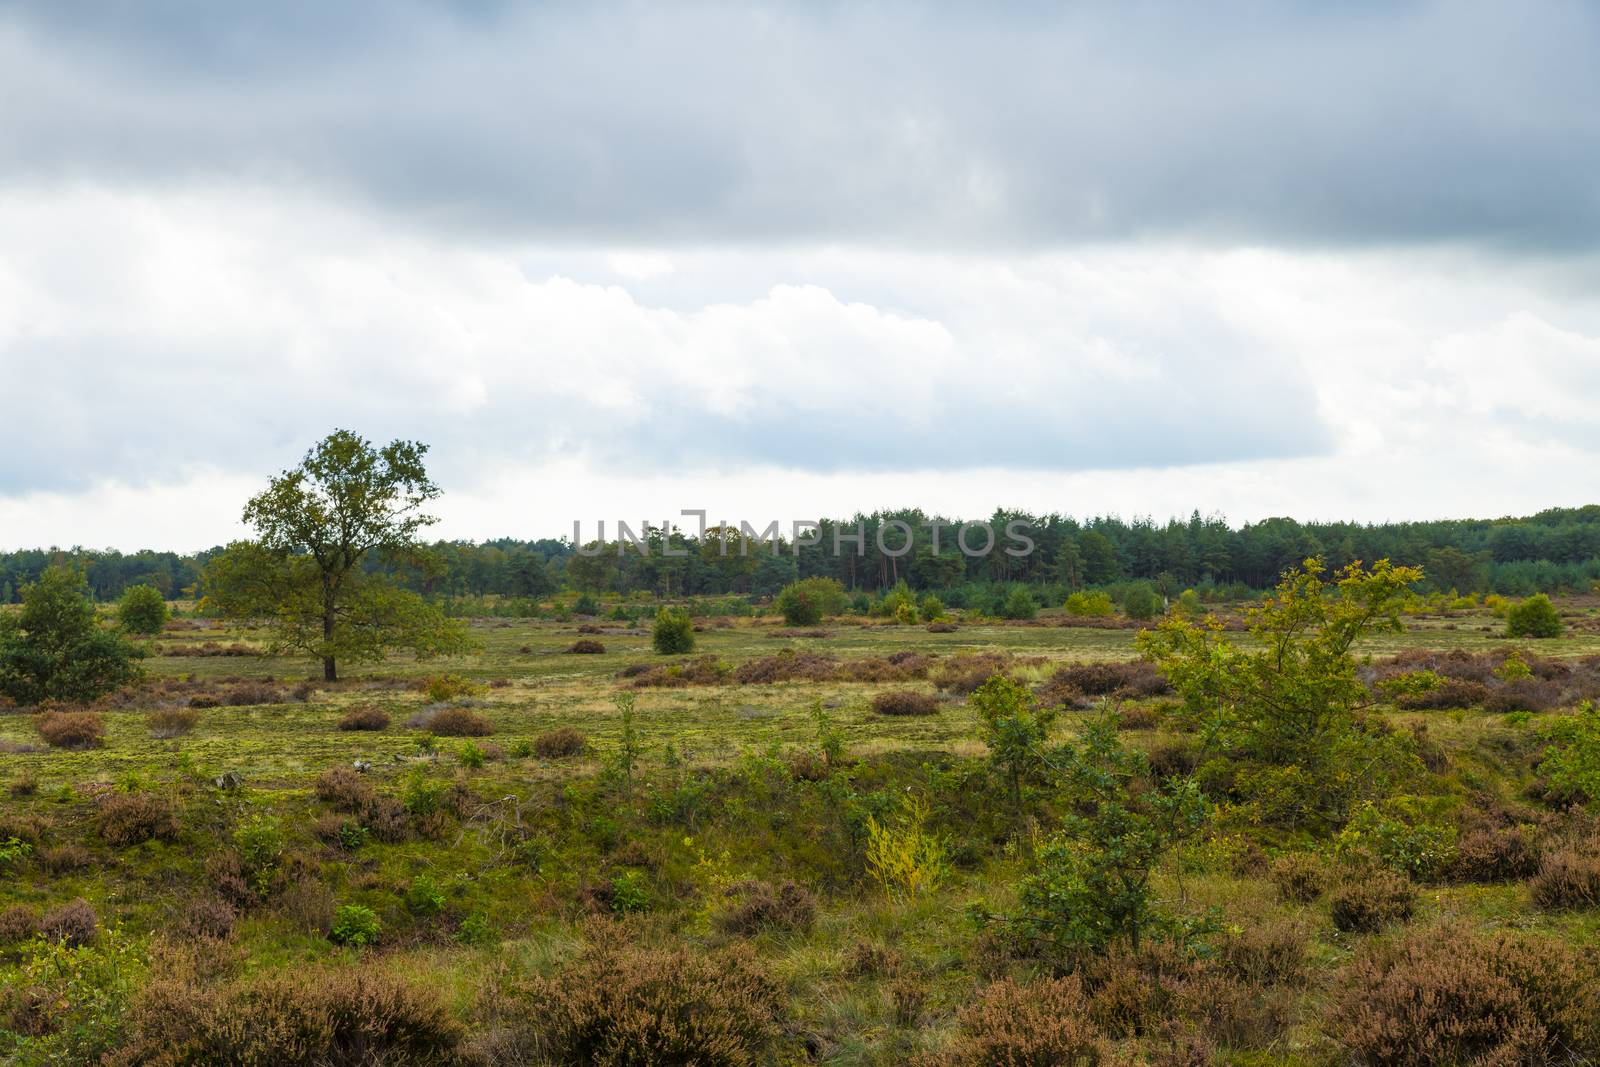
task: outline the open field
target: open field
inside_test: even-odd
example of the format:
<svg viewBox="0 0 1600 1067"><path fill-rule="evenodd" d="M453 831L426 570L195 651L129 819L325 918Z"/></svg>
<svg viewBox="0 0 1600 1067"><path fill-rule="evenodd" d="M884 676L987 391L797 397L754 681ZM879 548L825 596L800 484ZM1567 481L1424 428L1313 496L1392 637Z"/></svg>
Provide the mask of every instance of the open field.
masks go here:
<svg viewBox="0 0 1600 1067"><path fill-rule="evenodd" d="M463 1053L503 1062L541 1062L513 989L573 966L587 942L754 952L752 966L781 991L768 1054L779 1062L898 1063L948 1046L976 992L1003 976L1038 978L1051 967L973 925L969 901L1005 911L1027 866L987 768L976 716L961 692L936 685L944 664L999 653L1009 676L1037 688L1062 665L1133 660L1135 630L1068 627L1049 617L1033 625L965 625L947 634L914 627L831 622L816 636L793 636L775 620L703 621L692 657L654 656L647 629L499 620L472 623L482 652L445 661L362 665L325 684L300 659L184 654L208 643L254 647L260 635L184 619L155 641L145 684L101 703L105 745L77 752L44 748L27 714L0 715L6 795L0 835L28 846L0 879L0 907L44 914L77 897L89 902L105 931L96 944L128 945L130 989L167 969L243 982L307 965L386 973L438 993L464 1033ZM1195 943L1249 999L1208 1020L1198 1006L1146 1005L1126 1027L1102 1020L1105 1040L1132 1061L1183 1062L1184 1048L1226 1063L1333 1063L1347 1059L1326 1021L1344 970L1363 945L1452 918L1480 931L1509 929L1583 948L1600 942L1600 908L1537 908L1525 876L1483 881L1442 865L1420 871L1412 916L1375 934L1336 929L1327 898L1286 902L1267 875L1270 858L1290 851L1332 856L1330 843L1220 800L1206 831L1161 859L1154 893L1174 914L1208 918ZM1524 797L1547 724L1572 712L1565 700L1538 712L1380 709L1401 732L1424 726L1433 772L1423 789L1431 820L1457 834L1490 820L1541 841L1576 832L1549 806ZM1512 644L1486 611L1409 619L1405 633L1368 639L1357 651L1379 658L1426 649L1500 658L1509 648L1576 663L1600 654L1600 634L1581 628L1594 606L1572 601L1567 638ZM911 653L909 676L892 681L798 680L635 687L625 668L713 657L728 669L790 652L880 668ZM869 876L863 853L864 821L893 825L912 796L927 800L927 831L944 842L943 876L926 892L894 892ZM1170 762L1191 743L1170 696L1130 696L1122 705L1124 743ZM449 702L484 718L490 734L437 738L416 719ZM154 833L121 833L107 821L118 796L158 797ZM380 924L371 946L335 945L341 907L366 907ZM933 696L933 714L892 716L873 711L873 696L894 689ZM1051 740L1070 741L1108 697L1088 696L1059 717ZM197 708L198 720L178 737L152 738L151 716L162 709ZM578 754L541 756L541 739L566 726L583 735ZM381 710L390 725L377 731L340 730L340 719L357 707ZM61 1033L12 1042L19 1063L60 1048ZM836 765L822 757L817 707L848 753ZM448 701L431 700L421 682L446 672L464 683ZM792 907L739 908L792 882ZM1240 962L1254 953L1283 958L1268 980ZM263 859L239 828L271 826ZM604 643L603 654L566 653L583 636ZM1062 814L1044 801L1038 831L1045 834ZM617 696L635 699L629 742ZM331 786L326 771L371 765Z"/></svg>

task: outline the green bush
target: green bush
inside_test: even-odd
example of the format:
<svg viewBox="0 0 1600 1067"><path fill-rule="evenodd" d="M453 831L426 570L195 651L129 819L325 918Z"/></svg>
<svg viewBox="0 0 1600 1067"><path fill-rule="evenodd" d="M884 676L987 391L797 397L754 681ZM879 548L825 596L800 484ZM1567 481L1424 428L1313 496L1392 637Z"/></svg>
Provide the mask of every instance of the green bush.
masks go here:
<svg viewBox="0 0 1600 1067"><path fill-rule="evenodd" d="M1554 638L1561 636L1564 626L1554 606L1545 594L1537 594L1523 600L1508 610L1506 636L1511 637Z"/></svg>
<svg viewBox="0 0 1600 1067"><path fill-rule="evenodd" d="M145 653L116 632L100 627L86 582L81 573L60 564L46 569L38 580L24 589L21 613L0 612L0 696L27 706L50 700L86 703L138 678L137 660Z"/></svg>
<svg viewBox="0 0 1600 1067"><path fill-rule="evenodd" d="M377 915L370 909L360 905L341 905L337 910L329 936L337 945L366 946L375 944L381 931L381 923Z"/></svg>
<svg viewBox="0 0 1600 1067"><path fill-rule="evenodd" d="M1013 588L1002 605L1000 613L1005 619L1033 619L1037 613L1037 605L1025 587L1019 585Z"/></svg>
<svg viewBox="0 0 1600 1067"><path fill-rule="evenodd" d="M789 584L782 589L774 601L774 607L790 626L816 626L824 617L842 614L848 603L843 587L837 580L825 577L812 577Z"/></svg>
<svg viewBox="0 0 1600 1067"><path fill-rule="evenodd" d="M1124 613L1131 618L1141 620L1151 619L1161 612L1162 606L1162 599L1151 586L1141 583L1130 588L1124 596Z"/></svg>
<svg viewBox="0 0 1600 1067"><path fill-rule="evenodd" d="M405 896L406 907L412 914L421 917L429 917L439 914L444 910L446 902L444 893L433 878L426 874L421 874L412 879Z"/></svg>
<svg viewBox="0 0 1600 1067"><path fill-rule="evenodd" d="M695 643L692 621L686 610L662 607L657 613L652 632L652 648L660 655L686 654L693 651Z"/></svg>
<svg viewBox="0 0 1600 1067"><path fill-rule="evenodd" d="M165 600L157 589L148 585L136 585L128 588L120 598L117 609L117 618L123 629L131 633L153 635L160 633L168 618L168 610Z"/></svg>
<svg viewBox="0 0 1600 1067"><path fill-rule="evenodd" d="M1102 592L1079 592L1069 595L1063 608L1068 615L1080 617L1108 617L1114 613L1114 605L1110 597Z"/></svg>

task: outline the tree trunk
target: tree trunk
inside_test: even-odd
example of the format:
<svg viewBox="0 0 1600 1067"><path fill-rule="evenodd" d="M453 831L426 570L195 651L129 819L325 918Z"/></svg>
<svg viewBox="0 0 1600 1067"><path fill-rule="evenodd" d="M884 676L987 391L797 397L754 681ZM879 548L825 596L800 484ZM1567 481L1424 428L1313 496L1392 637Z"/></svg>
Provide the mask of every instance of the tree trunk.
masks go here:
<svg viewBox="0 0 1600 1067"><path fill-rule="evenodd" d="M333 682L337 681L336 663L334 657L330 656L323 657L324 681Z"/></svg>
<svg viewBox="0 0 1600 1067"><path fill-rule="evenodd" d="M334 589L325 585L324 598L323 626L324 648L331 649L336 618ZM325 652L323 658L324 680L328 682L337 682L336 662L331 652Z"/></svg>

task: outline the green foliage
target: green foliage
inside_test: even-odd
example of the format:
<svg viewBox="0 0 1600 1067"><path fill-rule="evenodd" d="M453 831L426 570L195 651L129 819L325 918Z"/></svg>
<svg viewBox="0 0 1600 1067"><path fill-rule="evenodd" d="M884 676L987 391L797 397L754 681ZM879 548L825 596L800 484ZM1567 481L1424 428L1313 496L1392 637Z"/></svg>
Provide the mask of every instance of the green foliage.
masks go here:
<svg viewBox="0 0 1600 1067"><path fill-rule="evenodd" d="M1123 608L1126 615L1132 619L1147 620L1155 617L1162 610L1162 601L1160 596L1148 583L1137 583L1128 589L1124 597Z"/></svg>
<svg viewBox="0 0 1600 1067"><path fill-rule="evenodd" d="M1003 618L1022 620L1035 618L1038 608L1032 596L1024 586L1018 585L1013 588L1006 598L1001 608L1000 614Z"/></svg>
<svg viewBox="0 0 1600 1067"><path fill-rule="evenodd" d="M1359 677L1351 646L1362 636L1375 631L1397 631L1407 586L1422 577L1419 568L1397 567L1382 559L1369 571L1354 563L1340 572L1332 588L1321 580L1322 562L1309 558L1300 570L1287 574L1272 598L1250 612L1252 645L1235 646L1215 618L1202 625L1175 616L1137 637L1139 651L1162 668L1210 750L1282 767L1297 768L1320 785L1311 814L1342 823L1351 790L1330 787L1350 783L1358 768L1371 777L1378 758L1397 754L1359 729L1355 714L1372 699Z"/></svg>
<svg viewBox="0 0 1600 1067"><path fill-rule="evenodd" d="M648 909L650 902L650 895L648 882L644 873L636 870L626 870L615 875L611 882L611 896L610 905L613 911L620 914L644 911Z"/></svg>
<svg viewBox="0 0 1600 1067"><path fill-rule="evenodd" d="M126 632L144 635L159 634L168 618L167 604L159 591L150 585L135 585L126 589L118 603L117 612L118 622Z"/></svg>
<svg viewBox="0 0 1600 1067"><path fill-rule="evenodd" d="M59 565L46 568L39 580L23 589L23 607L19 615L0 611L0 695L26 706L48 700L85 703L140 677L137 661L144 651L98 623L85 580L78 571Z"/></svg>
<svg viewBox="0 0 1600 1067"><path fill-rule="evenodd" d="M113 927L89 944L74 945L66 941L35 939L27 944L19 964L0 970L0 1061L21 1064L75 1064L96 1063L119 1044L129 1005L144 979L146 962L138 944ZM4 1024L5 1009L29 1003L39 1015L40 1033L31 1037Z"/></svg>
<svg viewBox="0 0 1600 1067"><path fill-rule="evenodd" d="M0 874L8 874L25 859L33 851L33 847L30 843L20 840L13 835L0 841Z"/></svg>
<svg viewBox="0 0 1600 1067"><path fill-rule="evenodd" d="M447 783L430 778L421 766L412 768L402 788L401 800L405 810L412 815L421 816L431 815L439 810L448 789Z"/></svg>
<svg viewBox="0 0 1600 1067"><path fill-rule="evenodd" d="M826 764L831 769L836 769L844 766L846 762L846 743L844 734L837 726L827 712L822 701L818 699L813 701L811 715L816 726L818 744Z"/></svg>
<svg viewBox="0 0 1600 1067"><path fill-rule="evenodd" d="M278 819L267 815L257 814L235 831L233 838L246 878L259 895L265 896L280 862L285 846L285 837Z"/></svg>
<svg viewBox="0 0 1600 1067"><path fill-rule="evenodd" d="M584 591L574 603L571 610L573 614L593 616L599 614L599 605L591 593Z"/></svg>
<svg viewBox="0 0 1600 1067"><path fill-rule="evenodd" d="M871 613L876 616L895 618L898 623L907 624L916 621L917 604L915 596L906 581L902 579L886 592L871 608Z"/></svg>
<svg viewBox="0 0 1600 1067"><path fill-rule="evenodd" d="M1558 720L1550 729L1551 744L1544 750L1539 770L1556 790L1583 797L1592 806L1600 806L1600 712L1592 702L1584 701L1574 715Z"/></svg>
<svg viewBox="0 0 1600 1067"><path fill-rule="evenodd" d="M1511 650L1500 666L1494 670L1494 674L1503 681L1510 682L1531 677L1533 673L1518 650Z"/></svg>
<svg viewBox="0 0 1600 1067"><path fill-rule="evenodd" d="M418 532L436 520L420 509L440 494L423 467L426 445L397 440L379 450L357 435L339 429L316 445L295 469L283 472L245 506L243 520L257 532L257 540L234 542L207 565L205 606L233 618L264 621L272 628L274 652L297 652L322 660L325 680L337 680L337 660L376 661L395 650L408 650L421 657L465 651L470 645L465 629L417 595L402 589L363 563L372 555L391 565L429 564L417 541Z"/></svg>
<svg viewBox="0 0 1600 1067"><path fill-rule="evenodd" d="M836 579L825 577L812 577L786 585L774 600L774 607L790 626L816 626L824 617L842 614L849 603L842 586Z"/></svg>
<svg viewBox="0 0 1600 1067"><path fill-rule="evenodd" d="M467 945L480 946L492 944L495 940L495 932L493 924L487 915L479 910L469 914L462 920L456 936L460 942Z"/></svg>
<svg viewBox="0 0 1600 1067"><path fill-rule="evenodd" d="M866 840L865 862L868 873L892 898L909 898L930 891L948 876L949 868L945 846L941 838L928 828L928 807L925 798L917 797L906 802L897 819L882 824L870 814L865 820Z"/></svg>
<svg viewBox="0 0 1600 1067"><path fill-rule="evenodd" d="M1540 593L1523 600L1507 610L1506 636L1511 637L1527 637L1540 639L1560 637L1564 628L1558 613L1547 595Z"/></svg>
<svg viewBox="0 0 1600 1067"><path fill-rule="evenodd" d="M446 673L427 677L423 683L423 692L429 703L445 703L476 695L481 691L480 687L475 685L459 675Z"/></svg>
<svg viewBox="0 0 1600 1067"><path fill-rule="evenodd" d="M980 733L989 751L990 763L1003 779L1015 818L1020 826L1028 822L1024 787L1045 768L1043 749L1058 712L1055 706L1037 706L1030 691L1024 686L1002 675L995 675L982 684L969 698L980 719Z"/></svg>
<svg viewBox="0 0 1600 1067"><path fill-rule="evenodd" d="M337 944L359 947L375 944L381 932L382 925L377 915L368 907L347 903L337 909L329 935L330 940Z"/></svg>
<svg viewBox="0 0 1600 1067"><path fill-rule="evenodd" d="M1115 608L1110 596L1102 592L1079 591L1067 596L1064 609L1068 615L1080 617L1110 617L1114 612Z"/></svg>
<svg viewBox="0 0 1600 1067"><path fill-rule="evenodd" d="M694 651L695 642L692 620L684 609L662 607L657 613L652 631L652 647L656 653L665 655L684 654Z"/></svg>
<svg viewBox="0 0 1600 1067"><path fill-rule="evenodd" d="M1454 826L1435 817L1426 801L1414 797L1401 796L1388 799L1381 805L1368 802L1362 805L1335 839L1335 852L1341 856L1366 855L1386 866L1418 879L1436 878L1448 869L1456 858L1456 832Z"/></svg>
<svg viewBox="0 0 1600 1067"><path fill-rule="evenodd" d="M1149 767L1143 754L1120 744L1115 710L1108 710L1086 723L1080 746L1065 746L1051 757L1058 770L1069 809L1061 830L1040 847L1035 866L1018 887L1017 927L1029 941L1067 957L1082 949L1102 950L1117 939L1126 939L1136 952L1142 938L1154 932L1175 932L1182 924L1158 908L1150 887L1151 872L1162 856L1178 842L1196 833L1205 822L1206 808L1193 779L1175 779L1154 788L1144 786Z"/></svg>
<svg viewBox="0 0 1600 1067"><path fill-rule="evenodd" d="M931 622L945 618L946 611L944 603L937 597L930 593L923 596L918 605L918 609L923 620Z"/></svg>
<svg viewBox="0 0 1600 1067"><path fill-rule="evenodd" d="M1425 669L1409 672L1385 679L1378 683L1377 688L1386 700L1394 702L1406 697L1421 696L1439 689L1444 680L1434 671Z"/></svg>
<svg viewBox="0 0 1600 1067"><path fill-rule="evenodd" d="M435 880L427 874L420 874L412 879L404 898L406 907L413 915L425 918L440 914L445 908L446 900L443 892Z"/></svg>
<svg viewBox="0 0 1600 1067"><path fill-rule="evenodd" d="M480 769L484 766L486 759L485 751L474 742L468 741L457 751L458 759L462 765L470 769Z"/></svg>

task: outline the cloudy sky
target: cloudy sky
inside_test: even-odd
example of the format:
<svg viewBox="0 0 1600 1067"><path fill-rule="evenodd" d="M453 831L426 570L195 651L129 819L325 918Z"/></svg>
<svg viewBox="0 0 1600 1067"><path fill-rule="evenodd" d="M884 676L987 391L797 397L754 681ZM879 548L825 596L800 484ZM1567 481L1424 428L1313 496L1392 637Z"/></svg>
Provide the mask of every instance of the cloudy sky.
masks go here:
<svg viewBox="0 0 1600 1067"><path fill-rule="evenodd" d="M243 499L333 427L430 442L445 537L555 536L598 518L663 518L689 507L756 522L910 505L973 516L1001 506L1086 513L1383 519L1496 515L1600 501L1600 7L1582 3L1128 4L578 4L0 0L0 548L48 544L194 549L236 536Z"/></svg>

